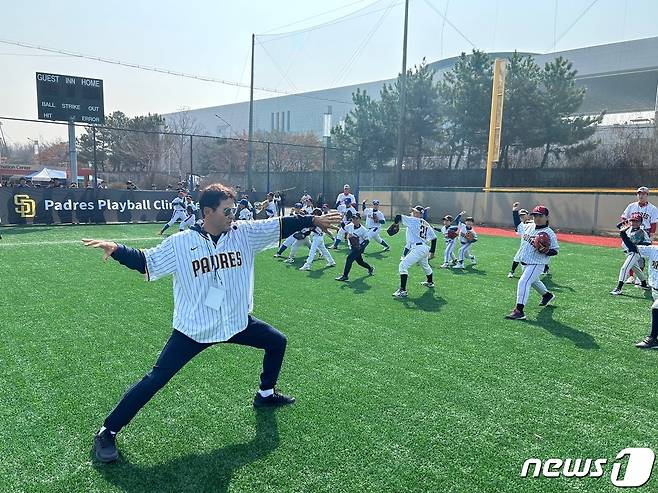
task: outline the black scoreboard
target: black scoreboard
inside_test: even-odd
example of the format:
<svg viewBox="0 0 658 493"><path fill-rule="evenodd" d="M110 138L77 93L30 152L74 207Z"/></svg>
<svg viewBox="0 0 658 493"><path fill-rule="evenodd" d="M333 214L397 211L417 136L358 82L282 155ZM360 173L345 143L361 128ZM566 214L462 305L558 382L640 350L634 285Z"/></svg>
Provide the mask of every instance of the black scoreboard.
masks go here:
<svg viewBox="0 0 658 493"><path fill-rule="evenodd" d="M39 119L58 121L71 121L83 123L98 124L104 124L103 87L103 81L99 79L44 73L36 73L38 115Z"/></svg>

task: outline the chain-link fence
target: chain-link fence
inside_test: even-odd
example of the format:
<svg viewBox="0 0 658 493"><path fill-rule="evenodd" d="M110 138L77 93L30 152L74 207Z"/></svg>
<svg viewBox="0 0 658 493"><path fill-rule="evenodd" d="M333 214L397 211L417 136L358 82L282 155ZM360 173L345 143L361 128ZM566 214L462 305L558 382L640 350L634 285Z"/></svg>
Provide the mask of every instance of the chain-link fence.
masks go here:
<svg viewBox="0 0 658 493"><path fill-rule="evenodd" d="M565 168L595 168L599 169L640 168L658 168L658 137L656 127L652 124L599 125L592 137L573 146L565 146L555 143L529 149L517 143L502 144L500 160L495 167L503 169L523 169L540 168L544 169ZM404 159L404 170L415 171L437 169L480 169L486 166L486 145L480 147L464 145L440 145L436 143L428 143L420 153L414 146L409 146Z"/></svg>
<svg viewBox="0 0 658 493"><path fill-rule="evenodd" d="M212 181L222 181L241 190L254 189L259 194L272 190L298 190L300 195L305 191L317 196L329 196L339 192L345 182L358 181L358 152L323 144L311 135L306 138L318 141L318 145L252 140L154 130L76 125L76 145L79 181L84 186L92 186L94 175L105 188L123 188L130 186L140 189L174 189L180 186L196 187ZM53 136L47 139L34 139L34 145L16 145L15 141L2 148L0 155L0 172L4 182L16 182L46 168L57 173L60 183L71 183L67 137L67 124L24 119L6 119L31 125L35 136L46 132Z"/></svg>
<svg viewBox="0 0 658 493"><path fill-rule="evenodd" d="M405 156L403 172L399 175L392 160L376 169L366 168L359 150L324 146L313 135L306 135L306 140L317 141L318 145L218 137L205 135L101 126L76 126L76 148L81 187L93 186L93 175L107 188L174 189L180 186L196 187L216 180L253 193L261 201L267 191L288 190L292 198L306 193L329 204L348 182L357 194L360 187L384 187L399 186L429 188L444 187L481 187L484 183L485 157L481 149L432 148L426 155ZM503 150L505 159L495 165L492 186L519 187L635 187L638 183L653 184L658 166L658 149L655 126L651 125L600 126L585 148L560 150L553 145L545 159L546 148L523 149L515 145ZM13 182L47 168L64 175L70 183L66 124L28 120L12 119L44 130L33 135L49 132L50 138L30 139L19 145L14 141L0 147L0 180Z"/></svg>

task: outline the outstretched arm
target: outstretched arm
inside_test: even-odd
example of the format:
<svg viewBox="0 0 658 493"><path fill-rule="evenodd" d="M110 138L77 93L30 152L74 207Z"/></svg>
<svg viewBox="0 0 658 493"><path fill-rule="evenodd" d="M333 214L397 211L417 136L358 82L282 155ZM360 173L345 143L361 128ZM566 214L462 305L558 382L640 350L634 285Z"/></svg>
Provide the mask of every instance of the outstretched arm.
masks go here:
<svg viewBox="0 0 658 493"><path fill-rule="evenodd" d="M636 245L631 241L625 229L621 229L620 234L621 238L629 252L638 253L638 249Z"/></svg>
<svg viewBox="0 0 658 493"><path fill-rule="evenodd" d="M143 274L146 274L146 260L142 251L114 242L91 239L82 239L84 246L104 249L103 261L107 261L108 258L111 257L123 265L133 270L136 270Z"/></svg>
<svg viewBox="0 0 658 493"><path fill-rule="evenodd" d="M517 228L521 222L520 216L518 211L519 203L520 202L514 202L512 210L513 216L514 227Z"/></svg>
<svg viewBox="0 0 658 493"><path fill-rule="evenodd" d="M455 218L452 222L451 225L459 225L461 222L461 218L464 213L465 215L465 211L461 211Z"/></svg>

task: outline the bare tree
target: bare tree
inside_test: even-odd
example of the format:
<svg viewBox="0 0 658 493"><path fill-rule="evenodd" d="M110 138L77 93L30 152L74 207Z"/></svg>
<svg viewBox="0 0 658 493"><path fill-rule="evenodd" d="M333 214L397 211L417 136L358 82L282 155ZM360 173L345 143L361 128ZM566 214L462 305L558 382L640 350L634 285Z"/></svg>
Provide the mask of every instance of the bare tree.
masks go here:
<svg viewBox="0 0 658 493"><path fill-rule="evenodd" d="M175 114L171 117L167 119L167 126L170 133L165 136L165 152L166 170L162 170L170 174L172 170L178 170L179 177L183 175L183 169L187 169L189 164L188 155L189 157L190 134L197 134L201 132L202 128L192 114L187 110ZM172 134L183 134L181 135L170 135Z"/></svg>

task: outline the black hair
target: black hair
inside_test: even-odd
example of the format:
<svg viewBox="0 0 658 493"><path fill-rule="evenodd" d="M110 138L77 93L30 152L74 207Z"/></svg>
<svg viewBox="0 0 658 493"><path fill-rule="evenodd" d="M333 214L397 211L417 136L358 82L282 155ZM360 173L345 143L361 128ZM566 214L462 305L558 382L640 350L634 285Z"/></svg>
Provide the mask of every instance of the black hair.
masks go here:
<svg viewBox="0 0 658 493"><path fill-rule="evenodd" d="M218 207L221 202L227 199L235 200L235 191L232 189L220 183L215 183L208 186L201 190L199 198L199 207L202 212L202 216L204 213L204 208L208 207L214 210Z"/></svg>

